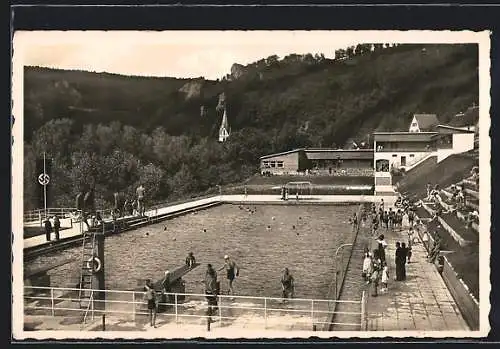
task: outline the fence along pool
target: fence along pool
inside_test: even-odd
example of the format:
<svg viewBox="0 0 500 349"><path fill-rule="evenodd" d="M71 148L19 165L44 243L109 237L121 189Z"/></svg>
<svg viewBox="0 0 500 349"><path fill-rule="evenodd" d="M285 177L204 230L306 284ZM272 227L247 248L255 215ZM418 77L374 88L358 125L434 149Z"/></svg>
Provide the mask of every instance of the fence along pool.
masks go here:
<svg viewBox="0 0 500 349"><path fill-rule="evenodd" d="M352 314L359 314L363 318L363 305L361 301L313 299L291 299L284 303L281 298L244 296L234 296L218 295L218 310L211 317L207 315L207 302L204 294L182 293L167 293L166 302L158 303L158 311L157 320L182 324L205 326L209 317L219 326L253 326L259 329L302 330L309 331L324 327L327 321L335 303L348 303L359 304L360 311ZM80 317L82 321L86 318L88 322L105 314L108 321L123 322L134 322L136 326L141 326L147 322L148 311L146 302L144 298L144 292L109 290L102 291L94 290L94 295L98 292L105 292L106 298L105 302L95 299L88 312L78 306L78 288L54 288L25 286L25 300L24 311L25 315L41 315L57 317ZM352 327L353 332L362 329L361 323L343 323L342 325Z"/></svg>

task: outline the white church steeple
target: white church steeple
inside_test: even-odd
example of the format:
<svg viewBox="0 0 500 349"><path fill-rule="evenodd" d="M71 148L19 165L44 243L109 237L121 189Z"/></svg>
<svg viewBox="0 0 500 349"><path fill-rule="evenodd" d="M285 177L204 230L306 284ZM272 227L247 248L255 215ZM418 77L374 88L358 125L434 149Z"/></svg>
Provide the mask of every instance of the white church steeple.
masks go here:
<svg viewBox="0 0 500 349"><path fill-rule="evenodd" d="M224 109L221 125L219 131L219 142L224 142L228 138L230 134L230 130L227 117L227 112L225 106Z"/></svg>

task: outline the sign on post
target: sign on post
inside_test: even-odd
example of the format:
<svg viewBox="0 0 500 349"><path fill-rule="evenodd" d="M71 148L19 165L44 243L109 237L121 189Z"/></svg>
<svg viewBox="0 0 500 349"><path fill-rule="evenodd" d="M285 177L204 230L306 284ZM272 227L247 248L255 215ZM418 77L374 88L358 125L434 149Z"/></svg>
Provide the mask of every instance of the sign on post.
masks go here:
<svg viewBox="0 0 500 349"><path fill-rule="evenodd" d="M38 177L38 180L40 184L45 186L45 185L49 184L50 180L50 176L49 175L45 173L41 173Z"/></svg>

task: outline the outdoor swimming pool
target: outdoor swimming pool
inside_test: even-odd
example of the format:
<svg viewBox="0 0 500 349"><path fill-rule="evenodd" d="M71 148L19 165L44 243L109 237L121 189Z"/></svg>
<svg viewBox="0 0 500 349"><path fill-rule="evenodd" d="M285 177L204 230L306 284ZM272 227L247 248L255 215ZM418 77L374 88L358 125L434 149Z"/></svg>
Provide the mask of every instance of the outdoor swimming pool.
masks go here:
<svg viewBox="0 0 500 349"><path fill-rule="evenodd" d="M187 293L203 293L203 280L207 262L218 268L222 267L224 254L230 255L240 267L240 277L235 280L235 292L240 295L280 297L281 293L280 279L283 268L288 267L295 278L296 297L321 299L327 297L329 286L333 278L334 253L340 244L353 242L352 229L347 220L358 210L359 205L259 205L243 206L226 204L169 220L139 229L108 237L105 244L106 289L136 289L138 280L148 278L156 280L163 276L164 271L182 265L188 252L192 251L202 265L185 276ZM74 262L49 271L52 287L75 287L79 280L80 270L81 246L39 257L27 264L29 269L49 265L71 258ZM228 288L225 282L225 271L219 271L219 277L223 292Z"/></svg>

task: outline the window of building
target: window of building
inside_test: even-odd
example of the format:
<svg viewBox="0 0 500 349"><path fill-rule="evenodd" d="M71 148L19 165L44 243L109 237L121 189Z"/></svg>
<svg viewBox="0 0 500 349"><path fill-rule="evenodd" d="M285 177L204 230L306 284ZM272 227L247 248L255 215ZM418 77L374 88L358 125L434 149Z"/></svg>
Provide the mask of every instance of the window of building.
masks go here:
<svg viewBox="0 0 500 349"><path fill-rule="evenodd" d="M267 168L269 167L269 162L268 161L264 161L263 164L264 167Z"/></svg>
<svg viewBox="0 0 500 349"><path fill-rule="evenodd" d="M411 127L417 127L417 123L415 122L414 121L411 125Z"/></svg>
<svg viewBox="0 0 500 349"><path fill-rule="evenodd" d="M273 168L277 167L276 166L276 162L275 161L271 161L270 163L270 167Z"/></svg>
<svg viewBox="0 0 500 349"><path fill-rule="evenodd" d="M414 154L410 154L409 157L414 157Z"/></svg>
<svg viewBox="0 0 500 349"><path fill-rule="evenodd" d="M283 161L277 161L277 167L279 168L283 168Z"/></svg>
<svg viewBox="0 0 500 349"><path fill-rule="evenodd" d="M397 154L393 154L392 157L397 157Z"/></svg>

